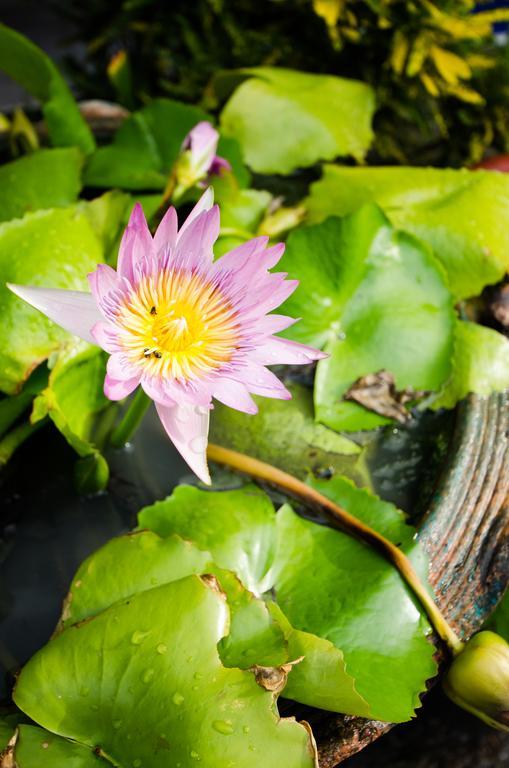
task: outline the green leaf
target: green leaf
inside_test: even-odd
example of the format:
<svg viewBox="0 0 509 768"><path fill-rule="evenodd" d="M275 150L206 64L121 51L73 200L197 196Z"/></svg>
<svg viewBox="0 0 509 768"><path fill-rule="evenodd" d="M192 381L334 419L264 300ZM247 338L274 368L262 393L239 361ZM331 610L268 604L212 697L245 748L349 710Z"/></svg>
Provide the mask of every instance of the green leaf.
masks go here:
<svg viewBox="0 0 509 768"><path fill-rule="evenodd" d="M15 218L20 218L26 213L46 208L63 207L76 200L81 189L82 154L76 149L72 148L64 149L41 150L0 166L0 221L6 221Z"/></svg>
<svg viewBox="0 0 509 768"><path fill-rule="evenodd" d="M78 107L66 83L49 57L28 39L14 30L0 23L0 69L15 80L33 96L41 102L51 141L54 146L77 146L86 154L91 153L96 146L90 129L80 114Z"/></svg>
<svg viewBox="0 0 509 768"><path fill-rule="evenodd" d="M442 268L426 246L410 235L394 230L377 206L367 206L343 220L333 218L319 225L298 230L290 235L281 268L301 281L301 285L282 307L283 313L303 319L285 333L290 337L325 349L331 356L319 362L316 373L314 399L317 419L334 430L355 430L370 429L389 420L354 403L342 399L343 395L358 378L384 369L393 374L399 390L410 386L416 390L438 390L450 373L455 315Z"/></svg>
<svg viewBox="0 0 509 768"><path fill-rule="evenodd" d="M6 288L6 282L30 285L78 290L88 290L86 275L104 258L101 244L86 215L80 210L70 208L41 211L27 215L22 219L0 224L0 390L10 394L15 393L34 368L67 342L70 336L36 310L29 306Z"/></svg>
<svg viewBox="0 0 509 768"><path fill-rule="evenodd" d="M15 740L11 748L9 756L13 759L16 768L100 768L101 764L105 768L108 762L100 757L95 750L72 742L55 735L42 728L30 725L21 725L17 731Z"/></svg>
<svg viewBox="0 0 509 768"><path fill-rule="evenodd" d="M220 256L249 239L257 234L258 227L265 215L272 198L271 194L265 190L249 189L241 189L234 176L228 174L215 177L212 182L215 196L215 202L219 205L221 213L221 223L220 236L214 247L216 257Z"/></svg>
<svg viewBox="0 0 509 768"><path fill-rule="evenodd" d="M471 393L487 395L495 391L502 391L509 388L509 340L500 333L473 323L458 320L455 329L455 341L452 374L436 398L430 401L434 410L442 407L450 408Z"/></svg>
<svg viewBox="0 0 509 768"><path fill-rule="evenodd" d="M376 202L383 208L395 226L410 231L432 246L435 255L443 264L447 271L451 289L457 299L478 295L485 285L497 282L509 268L509 232L505 224L509 215L509 179L506 174L496 172L404 167L382 168L349 168L329 165L324 167L323 178L312 186L307 203L310 222L318 222L330 215L344 215L353 211L366 202Z"/></svg>
<svg viewBox="0 0 509 768"><path fill-rule="evenodd" d="M492 615L487 623L486 628L498 633L506 640L509 642L509 593L506 592Z"/></svg>
<svg viewBox="0 0 509 768"><path fill-rule="evenodd" d="M257 507L252 507L250 497L251 485L242 490L212 492L180 487L169 499L140 511L139 523L163 535L178 534L209 550L216 563L224 562L242 578L252 552L265 548L270 554L263 579L252 587L258 594L265 591L271 613L286 635L290 660L304 656L304 660L291 670L284 695L311 706L395 722L409 719L417 706L427 678L434 674L433 647L425 638L431 629L395 568L374 551L347 535L301 518L286 505L277 513L266 511L266 524L260 529ZM414 565L426 582L427 562L416 541L414 530L405 524L403 513L364 490L359 490L347 479L338 477L328 481L311 481L314 487L402 547L412 558Z"/></svg>
<svg viewBox="0 0 509 768"><path fill-rule="evenodd" d="M89 220L94 230L102 242L104 253L104 260L116 266L119 244L133 206L134 202L130 196L117 190L112 190L90 201L81 204L81 208Z"/></svg>
<svg viewBox="0 0 509 768"><path fill-rule="evenodd" d="M347 535L302 519L287 506L278 513L279 550L274 568L274 591L277 602L294 628L325 638L343 652L347 670L354 678L357 691L370 704L370 717L391 722L400 722L411 718L428 679L436 673L432 646L425 637L431 631L428 622L395 568L374 551ZM346 479L338 477L328 481L311 481L312 486L401 547L409 555L423 580L427 580L427 562L415 539L415 530L406 525L401 511L366 491L357 489Z"/></svg>
<svg viewBox="0 0 509 768"><path fill-rule="evenodd" d="M223 597L211 581L191 576L186 578L140 593L86 621L63 631L29 661L19 676L14 696L19 707L37 722L54 732L93 748L98 747L115 765L166 768L169 758L173 764L194 765L195 761L211 767L231 765L260 766L260 758L267 767L312 768L315 764L314 748L307 730L295 721L279 719L272 694L257 684L251 672L225 668L218 657L217 643L228 632L228 609Z"/></svg>
<svg viewBox="0 0 509 768"><path fill-rule="evenodd" d="M368 476L357 444L322 425L315 423L311 391L299 384L287 384L293 400L285 401L255 397L259 410L257 415L250 415L216 404L211 416L210 441L250 455L276 466L303 479L311 472L327 471L340 474L347 474L360 482L368 483Z"/></svg>
<svg viewBox="0 0 509 768"><path fill-rule="evenodd" d="M177 486L171 497L141 510L138 520L140 527L149 529L164 537L175 533L185 539L190 539L201 549L211 552L215 563L221 568L235 570L247 588L257 593L264 591L263 584L274 556L275 546L274 512L272 504L266 494L252 484L241 489L221 492L207 492L191 486ZM248 526L246 519L249 514Z"/></svg>
<svg viewBox="0 0 509 768"><path fill-rule="evenodd" d="M278 623L271 617L264 603L245 589L234 573L217 568L210 553L193 545L176 535L163 539L150 531L139 531L112 540L90 556L80 567L72 582L58 630L82 621L116 603L142 591L192 575L213 574L219 579L221 587L226 594L231 613L231 622L228 634L219 644L221 658L226 667L249 668L255 664L267 666L279 665L289 661L286 641Z"/></svg>
<svg viewBox="0 0 509 768"><path fill-rule="evenodd" d="M115 135L112 144L97 149L85 168L85 183L90 186L101 187L117 187L130 190L155 190L164 189L168 174L178 156L185 135L199 122L210 118L199 108L168 99L161 98L153 101L148 105L125 120Z"/></svg>
<svg viewBox="0 0 509 768"><path fill-rule="evenodd" d="M77 476L78 489L84 493L96 491L105 487L109 478L108 466L94 443L93 432L97 416L110 404L103 392L103 385L106 372L106 355L95 347L83 342L70 346L61 353L50 373L48 385L37 397L34 402L31 420L33 424L48 415L55 425L79 456L89 458L88 463L79 465Z"/></svg>
<svg viewBox="0 0 509 768"><path fill-rule="evenodd" d="M225 135L236 138L241 146L246 162L253 170L263 173L289 173L297 168L310 166L320 160L330 160L338 156L352 155L361 161L373 138L371 122L375 106L373 90L364 83L327 75L319 75L269 67L258 67L239 70L247 78L235 91L223 109L221 116L221 128Z"/></svg>
<svg viewBox="0 0 509 768"><path fill-rule="evenodd" d="M48 380L48 373L47 366L39 366L30 377L19 394L0 398L0 437L2 437L18 419L29 407L33 402L34 398L43 389L47 386Z"/></svg>

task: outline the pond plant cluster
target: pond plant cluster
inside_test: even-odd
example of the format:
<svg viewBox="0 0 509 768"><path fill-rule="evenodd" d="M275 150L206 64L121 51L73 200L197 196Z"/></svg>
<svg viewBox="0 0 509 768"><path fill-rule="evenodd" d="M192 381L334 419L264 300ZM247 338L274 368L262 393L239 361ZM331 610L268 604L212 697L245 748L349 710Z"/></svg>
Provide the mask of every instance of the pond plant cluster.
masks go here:
<svg viewBox="0 0 509 768"><path fill-rule="evenodd" d="M38 131L21 110L2 119L5 162L0 169L0 463L5 464L36 430L53 425L76 451L76 491L90 494L108 487L108 451L131 438L151 398L171 439L203 483L177 485L170 496L140 510L136 529L106 543L77 569L52 639L19 672L12 696L16 707L0 721L1 765L21 768L119 766L123 768L280 766L299 768L317 766L316 745L308 723L278 716L278 696L323 710L396 723L411 720L437 667L431 625L462 660L462 646L429 607L428 561L404 512L372 492L363 447L367 431L407 424L425 410L451 409L471 393L486 395L509 388L509 341L501 330L479 324L482 291L502 281L509 268L509 176L490 171L339 164L337 157L362 162L372 143L376 97L371 86L355 80L263 66L229 72L216 81L222 108L212 116L199 107L160 96L127 114L111 137L97 141L54 64L26 38L0 25L0 67L40 102L43 119ZM355 537L301 515L307 497L325 499L399 554L401 568ZM502 728L505 702L471 701L457 675L448 679L451 697ZM229 290L227 309L212 303L213 289L191 286L206 256L212 287ZM233 359L230 322L232 305L245 324L241 359ZM210 459L242 471L226 473L211 462L212 488L205 457L210 416ZM274 480L276 495L252 479ZM140 327L136 301L149 310ZM215 384L201 390L204 369ZM501 608L498 628L504 635L507 622ZM192 452L186 449L190 436L201 439ZM205 344L186 358L191 341ZM213 378L221 363L226 383ZM121 305L132 313L118 322ZM203 326L204 311L215 334ZM142 383L128 405L122 401Z"/></svg>

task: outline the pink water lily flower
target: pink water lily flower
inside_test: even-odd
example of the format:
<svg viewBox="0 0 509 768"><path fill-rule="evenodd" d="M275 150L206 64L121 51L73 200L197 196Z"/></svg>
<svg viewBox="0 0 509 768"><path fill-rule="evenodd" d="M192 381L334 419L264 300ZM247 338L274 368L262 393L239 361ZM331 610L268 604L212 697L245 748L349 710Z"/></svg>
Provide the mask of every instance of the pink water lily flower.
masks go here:
<svg viewBox="0 0 509 768"><path fill-rule="evenodd" d="M219 137L217 130L207 121L201 121L186 136L182 145L181 154L175 166L175 175L178 189L182 192L195 185L205 186L210 177L231 169L230 162L216 154Z"/></svg>
<svg viewBox="0 0 509 768"><path fill-rule="evenodd" d="M250 393L272 398L289 399L292 395L266 366L274 363L303 364L325 357L321 351L274 335L296 322L287 316L268 313L282 303L295 289L299 281L286 279L286 273L269 273L282 256L284 244L268 247L268 237L255 237L214 261L212 248L219 234L219 210L209 188L178 231L176 210L170 207L152 238L140 203L135 206L121 242L116 270L102 263L88 277L92 293L10 285L12 291L67 330L89 342L96 344L109 353L104 389L109 400L122 400L140 385L154 402L163 426L179 452L202 481L210 483L206 452L212 398L251 415L258 411Z"/></svg>

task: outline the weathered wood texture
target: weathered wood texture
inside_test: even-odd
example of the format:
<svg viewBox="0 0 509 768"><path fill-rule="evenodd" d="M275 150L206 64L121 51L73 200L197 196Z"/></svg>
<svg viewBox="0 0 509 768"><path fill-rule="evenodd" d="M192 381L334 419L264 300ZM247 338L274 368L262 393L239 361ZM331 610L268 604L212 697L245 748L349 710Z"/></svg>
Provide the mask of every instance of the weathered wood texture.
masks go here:
<svg viewBox="0 0 509 768"><path fill-rule="evenodd" d="M430 579L440 608L459 635L466 639L479 629L504 592L509 576L509 395L504 393L485 398L472 396L458 407L454 432L449 447L448 458L438 482L427 513L420 526L419 539L430 557ZM317 737L321 768L332 768L362 749L389 730L392 725L358 718L315 713L317 717L309 716Z"/></svg>

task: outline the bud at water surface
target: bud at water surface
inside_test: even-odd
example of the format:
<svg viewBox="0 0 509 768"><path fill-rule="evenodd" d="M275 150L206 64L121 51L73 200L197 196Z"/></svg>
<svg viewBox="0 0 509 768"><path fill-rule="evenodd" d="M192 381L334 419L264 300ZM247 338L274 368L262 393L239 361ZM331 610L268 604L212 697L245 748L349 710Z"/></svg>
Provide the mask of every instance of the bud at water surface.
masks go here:
<svg viewBox="0 0 509 768"><path fill-rule="evenodd" d="M443 681L443 686L446 693L457 705L475 715L495 729L509 731L509 645L502 637L491 631L482 631L471 638L452 663Z"/></svg>

